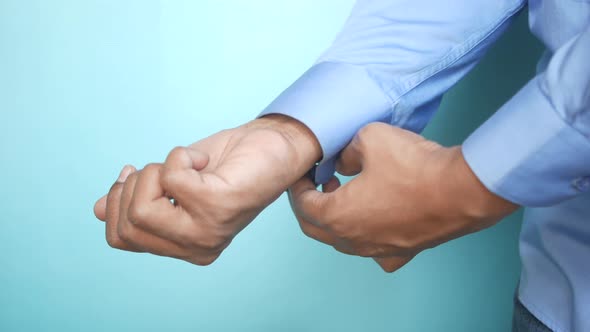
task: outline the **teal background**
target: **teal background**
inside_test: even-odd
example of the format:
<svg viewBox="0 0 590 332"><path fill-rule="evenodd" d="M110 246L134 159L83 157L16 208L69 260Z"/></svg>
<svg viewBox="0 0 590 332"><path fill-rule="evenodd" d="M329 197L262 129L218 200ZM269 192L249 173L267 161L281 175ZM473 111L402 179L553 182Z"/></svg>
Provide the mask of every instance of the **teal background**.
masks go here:
<svg viewBox="0 0 590 332"><path fill-rule="evenodd" d="M190 143L212 133L250 120L311 64L336 34L351 9L352 0L232 1L0 0L0 331L502 331L509 331L513 294L519 272L517 242L521 216L519 212L492 228L422 253L401 271L386 275L370 260L343 255L302 235L284 196L262 213L252 225L242 232L217 262L206 268L170 259L113 250L104 243L104 225L93 218L92 207L95 199L105 193L125 163L141 166L151 161L161 161L173 146ZM528 32L524 15L475 70L446 96L441 109L424 134L446 145L458 144L532 76L541 47Z"/></svg>

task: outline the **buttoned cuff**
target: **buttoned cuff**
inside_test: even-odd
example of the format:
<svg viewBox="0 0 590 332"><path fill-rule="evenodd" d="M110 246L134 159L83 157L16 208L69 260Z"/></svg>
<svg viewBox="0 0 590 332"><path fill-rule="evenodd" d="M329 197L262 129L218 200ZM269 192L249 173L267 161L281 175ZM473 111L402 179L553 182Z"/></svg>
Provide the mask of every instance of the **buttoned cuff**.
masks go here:
<svg viewBox="0 0 590 332"><path fill-rule="evenodd" d="M258 117L270 114L281 114L289 116L298 120L307 126L317 138L324 154L315 171L315 181L319 184L327 182L334 172L334 161L338 154L364 125L377 121L389 121L392 109L390 100L377 84L373 81L364 68L359 66L337 63L323 62L315 65L306 72L270 104Z"/></svg>
<svg viewBox="0 0 590 332"><path fill-rule="evenodd" d="M488 189L498 195L515 203L526 206L544 206L551 205L590 190L590 139L573 128L558 115L546 95L541 91L538 77L532 80L464 142L462 149L466 161L477 176Z"/></svg>

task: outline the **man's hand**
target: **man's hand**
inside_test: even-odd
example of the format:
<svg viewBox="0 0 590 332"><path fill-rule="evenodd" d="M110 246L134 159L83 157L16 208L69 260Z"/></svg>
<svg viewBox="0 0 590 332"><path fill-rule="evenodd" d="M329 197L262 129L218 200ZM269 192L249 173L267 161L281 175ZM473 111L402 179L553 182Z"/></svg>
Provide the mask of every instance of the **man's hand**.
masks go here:
<svg viewBox="0 0 590 332"><path fill-rule="evenodd" d="M308 236L332 246L343 253L374 258L385 271L393 272L405 264L421 251L453 239L488 227L516 209L516 205L493 194L481 184L464 160L459 147L445 148L414 133L381 123L373 123L363 128L342 152L337 164L337 171L344 175L359 175L341 187L335 177L323 187L324 193L317 191L310 180L303 178L289 189L290 202L304 233Z"/></svg>
<svg viewBox="0 0 590 332"><path fill-rule="evenodd" d="M113 247L130 251L145 252L182 259L198 265L207 265L214 261L227 246L238 232L248 225L261 211L298 179L306 173L321 156L321 149L313 134L303 125L297 121L281 115L270 115L237 128L223 131L186 147L177 147L170 152L164 164L151 164L138 171L127 165L108 193L95 204L96 217L106 222L106 240Z"/></svg>

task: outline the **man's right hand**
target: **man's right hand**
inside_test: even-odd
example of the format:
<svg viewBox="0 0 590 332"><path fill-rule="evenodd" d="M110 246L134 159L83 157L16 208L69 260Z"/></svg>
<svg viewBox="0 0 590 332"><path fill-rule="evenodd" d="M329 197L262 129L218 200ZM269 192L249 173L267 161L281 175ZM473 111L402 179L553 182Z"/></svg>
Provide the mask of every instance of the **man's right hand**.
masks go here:
<svg viewBox="0 0 590 332"><path fill-rule="evenodd" d="M234 129L225 130L186 147L178 147L172 150L163 164L151 164L138 171L130 166L126 167L107 195L98 200L95 206L96 217L106 222L106 239L111 247L130 251L145 252L182 259L198 265L207 265L214 261L229 244L236 234L249 224L263 209L275 200L291 185L305 174L321 156L321 149L314 135L301 122L282 115L270 115Z"/></svg>

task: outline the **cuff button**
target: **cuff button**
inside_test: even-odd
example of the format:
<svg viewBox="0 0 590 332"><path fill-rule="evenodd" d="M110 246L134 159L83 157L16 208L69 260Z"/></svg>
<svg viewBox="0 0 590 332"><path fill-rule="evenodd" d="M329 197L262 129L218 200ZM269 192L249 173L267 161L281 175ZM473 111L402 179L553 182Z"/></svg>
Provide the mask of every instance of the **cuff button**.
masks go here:
<svg viewBox="0 0 590 332"><path fill-rule="evenodd" d="M572 185L577 191L581 192L585 192L590 191L590 176L585 176L587 177L579 177L572 181Z"/></svg>

